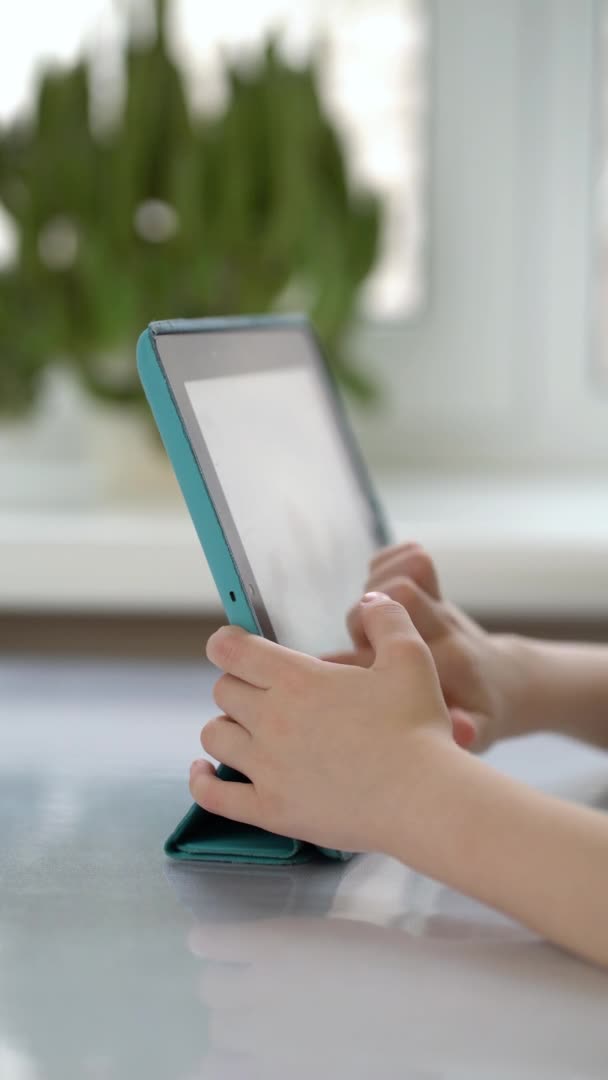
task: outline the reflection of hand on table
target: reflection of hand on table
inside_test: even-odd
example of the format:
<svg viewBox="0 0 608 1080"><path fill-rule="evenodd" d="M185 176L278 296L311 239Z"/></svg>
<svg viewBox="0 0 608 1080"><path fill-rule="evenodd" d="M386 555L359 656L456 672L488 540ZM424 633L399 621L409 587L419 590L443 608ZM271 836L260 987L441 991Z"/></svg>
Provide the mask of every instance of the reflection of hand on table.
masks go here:
<svg viewBox="0 0 608 1080"><path fill-rule="evenodd" d="M209 1011L210 1056L200 1075L225 1079L230 1061L241 1080L278 1080L347 1075L353 1080L410 1076L447 1077L457 1062L459 1076L487 1078L501 1062L501 1077L546 1078L604 1075L592 1069L598 1051L584 1035L585 1022L596 1032L600 1012L605 1010L606 977L544 945L531 942L528 934L508 924L481 929L437 916L427 927L428 937L413 937L403 931L354 920L285 918L229 925L198 924L189 936L190 950L207 963L200 979L201 999ZM563 1017L569 999L576 1019L576 1041ZM552 1069L542 1070L547 1059Z"/></svg>

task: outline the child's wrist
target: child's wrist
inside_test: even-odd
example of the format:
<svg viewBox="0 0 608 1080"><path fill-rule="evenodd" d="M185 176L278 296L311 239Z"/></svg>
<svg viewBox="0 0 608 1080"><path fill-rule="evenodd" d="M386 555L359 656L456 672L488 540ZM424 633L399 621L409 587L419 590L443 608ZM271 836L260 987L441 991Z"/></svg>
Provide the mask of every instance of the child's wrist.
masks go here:
<svg viewBox="0 0 608 1080"><path fill-rule="evenodd" d="M498 738L512 738L543 729L549 702L549 696L543 676L544 670L543 658L539 650L540 643L520 635L493 635L493 641L501 674L501 707Z"/></svg>
<svg viewBox="0 0 608 1080"><path fill-rule="evenodd" d="M603 815L584 807L572 805L526 786L496 771L487 763L456 748L452 754L445 745L437 750L434 773L424 786L422 801L414 807L408 806L405 795L401 805L402 840L388 852L418 871L497 909L558 944L594 962L608 965L608 937L606 933L605 898L608 885L608 835Z"/></svg>
<svg viewBox="0 0 608 1080"><path fill-rule="evenodd" d="M386 792L384 803L386 810L382 823L378 846L384 853L406 863L420 872L440 877L443 848L450 829L451 804L457 797L457 789L462 780L470 755L455 744L452 739L436 728L425 728L410 736L407 759L394 789Z"/></svg>
<svg viewBox="0 0 608 1080"><path fill-rule="evenodd" d="M593 703L593 682L589 670L581 666L581 647L512 635L496 638L495 642L502 655L502 664L505 675L505 735L511 737L541 731L568 731L572 725L572 716L583 710L589 711Z"/></svg>
<svg viewBox="0 0 608 1080"><path fill-rule="evenodd" d="M592 741L598 741L600 733L608 728L608 654L605 646L545 641L513 637L509 648L512 675L511 680L516 687L516 704L514 711L515 735L538 730L587 737ZM599 744L606 746L606 739L600 739Z"/></svg>
<svg viewBox="0 0 608 1080"><path fill-rule="evenodd" d="M490 765L448 741L429 741L425 750L426 761L420 761L420 782L412 794L405 791L395 805L390 834L383 850L418 872L508 912L511 901L511 884L500 868L500 843L513 820L520 827L531 792L494 770Z"/></svg>

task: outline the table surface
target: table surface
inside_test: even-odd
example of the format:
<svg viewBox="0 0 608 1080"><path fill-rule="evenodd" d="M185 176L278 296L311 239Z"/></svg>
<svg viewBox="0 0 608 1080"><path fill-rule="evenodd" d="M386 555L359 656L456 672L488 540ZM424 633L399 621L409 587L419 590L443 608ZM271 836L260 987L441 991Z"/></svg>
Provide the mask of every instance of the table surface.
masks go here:
<svg viewBox="0 0 608 1080"><path fill-rule="evenodd" d="M290 869L196 868L166 861L161 843L187 806L186 768L197 753L199 728L211 711L211 671L204 665L154 665L71 661L0 661L0 1074L3 1080L233 1080L403 1078L410 1080L578 1080L608 1076L608 976L546 945L519 926L382 856L362 856L345 865L312 865ZM571 797L607 805L608 757L556 739L535 737L496 749L493 761L509 772Z"/></svg>

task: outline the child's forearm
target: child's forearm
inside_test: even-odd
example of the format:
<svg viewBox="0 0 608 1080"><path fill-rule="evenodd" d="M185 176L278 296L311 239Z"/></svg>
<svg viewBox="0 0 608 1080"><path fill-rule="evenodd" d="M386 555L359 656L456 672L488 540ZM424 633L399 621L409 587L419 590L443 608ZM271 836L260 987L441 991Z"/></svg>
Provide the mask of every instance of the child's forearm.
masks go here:
<svg viewBox="0 0 608 1080"><path fill-rule="evenodd" d="M395 812L386 849L416 869L504 912L558 945L596 963L608 966L608 819L603 814L547 796L501 775L487 764L453 747L439 746L429 751L427 774L421 778L423 810L416 822L403 822Z"/></svg>
<svg viewBox="0 0 608 1080"><path fill-rule="evenodd" d="M511 669L511 683L513 687L513 700L510 712L512 727L509 733L514 735L543 730L569 735L608 749L608 646L553 643L517 637L503 639L503 647Z"/></svg>

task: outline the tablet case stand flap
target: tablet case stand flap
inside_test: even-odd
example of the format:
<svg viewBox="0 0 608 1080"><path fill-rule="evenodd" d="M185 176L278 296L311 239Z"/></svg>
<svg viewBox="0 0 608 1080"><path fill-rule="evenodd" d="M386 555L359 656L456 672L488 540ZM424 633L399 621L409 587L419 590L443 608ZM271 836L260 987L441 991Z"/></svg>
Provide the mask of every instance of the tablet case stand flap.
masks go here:
<svg viewBox="0 0 608 1080"><path fill-rule="evenodd" d="M234 822L211 813L194 804L165 843L165 853L173 859L213 862L276 865L291 865L309 861L320 853L332 859L346 861L351 855L333 849L319 848L304 842L270 833L250 825ZM218 768L218 775L225 779L249 782L244 777L223 765Z"/></svg>

